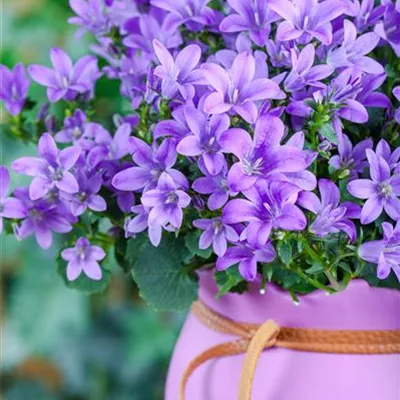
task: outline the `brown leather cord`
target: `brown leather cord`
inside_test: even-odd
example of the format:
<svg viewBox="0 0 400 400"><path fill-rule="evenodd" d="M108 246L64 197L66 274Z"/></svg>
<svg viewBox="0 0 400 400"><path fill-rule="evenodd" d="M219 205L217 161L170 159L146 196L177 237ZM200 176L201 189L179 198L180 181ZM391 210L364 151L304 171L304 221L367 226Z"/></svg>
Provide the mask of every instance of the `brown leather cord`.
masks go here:
<svg viewBox="0 0 400 400"><path fill-rule="evenodd" d="M216 345L205 351L193 359L186 369L182 377L180 387L180 400L185 400L185 392L187 381L195 370L207 361L212 359L246 353L239 384L238 400L250 400L253 380L258 360L261 355L262 351L273 347L277 347L300 351L323 353L348 354L400 354L400 330L327 330L279 327L274 321L269 320L260 325L254 324L239 323L229 319L208 308L204 303L198 301L193 304L192 313L207 327L218 332L238 337L239 339Z"/></svg>

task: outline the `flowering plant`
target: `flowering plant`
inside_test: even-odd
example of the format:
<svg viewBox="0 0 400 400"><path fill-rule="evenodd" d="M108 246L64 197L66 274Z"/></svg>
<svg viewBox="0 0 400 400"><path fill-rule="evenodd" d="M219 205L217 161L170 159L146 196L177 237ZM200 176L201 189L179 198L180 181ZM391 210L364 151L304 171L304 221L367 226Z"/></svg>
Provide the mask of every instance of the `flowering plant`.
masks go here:
<svg viewBox="0 0 400 400"><path fill-rule="evenodd" d="M58 270L68 286L87 292L104 291L112 275L101 262L112 255L125 272L131 272L144 298L158 309L179 309L187 306L197 297L196 269L213 266L220 294L246 291L248 282L260 277L260 290L273 281L294 296L321 288L329 293L343 290L351 279L364 278L373 286L400 287L400 1L384 0L378 5L368 0L69 0L74 15L69 22L78 26L78 35L90 33L95 40L91 53L74 62L61 48L50 49L51 67L19 64L11 69L1 65L0 98L10 116L2 128L11 136L37 145L37 155L16 159L10 167L14 172L32 177L29 186L10 190L9 168L0 166L0 230L22 239L34 235L40 248L50 248L54 232L63 234L63 244L58 261ZM101 82L119 81L121 101L120 113L111 120L102 118L98 110ZM32 81L46 89L48 103L36 104L29 96Z"/></svg>

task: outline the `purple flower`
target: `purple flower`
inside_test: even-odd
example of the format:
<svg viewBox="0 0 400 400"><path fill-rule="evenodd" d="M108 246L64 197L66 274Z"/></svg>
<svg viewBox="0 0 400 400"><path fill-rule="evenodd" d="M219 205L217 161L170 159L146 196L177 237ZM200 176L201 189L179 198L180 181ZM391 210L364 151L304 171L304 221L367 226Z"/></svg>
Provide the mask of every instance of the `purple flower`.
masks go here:
<svg viewBox="0 0 400 400"><path fill-rule="evenodd" d="M163 172L167 172L182 188L188 188L188 183L186 177L179 171L172 168L176 161L177 156L174 142L170 139L165 139L160 146L152 148L140 139L135 137L130 137L130 144L133 160L137 166L126 169L116 174L112 180L112 185L117 189L127 191L134 191L152 189L156 186L160 176Z"/></svg>
<svg viewBox="0 0 400 400"><path fill-rule="evenodd" d="M270 242L269 242L264 246L257 248L252 247L242 242L234 247L229 247L224 256L217 259L216 266L217 271L222 271L236 264L239 264L239 271L242 277L248 281L252 281L256 278L257 272L257 262L270 263L276 258L276 253L274 248Z"/></svg>
<svg viewBox="0 0 400 400"><path fill-rule="evenodd" d="M144 231L148 228L148 221L149 209L144 207L141 205L131 207L131 210L136 216L132 218L127 218L125 224L125 229L126 233L130 236L135 235Z"/></svg>
<svg viewBox="0 0 400 400"><path fill-rule="evenodd" d="M312 44L308 44L302 49L298 55L294 49L291 50L292 58L292 69L285 80L285 89L290 92L292 92L304 89L306 85L318 87L322 87L326 86L318 81L326 78L334 72L334 68L328 65L319 65L313 66L315 55L315 49Z"/></svg>
<svg viewBox="0 0 400 400"><path fill-rule="evenodd" d="M369 53L378 45L380 38L375 32L369 32L357 37L357 30L354 24L348 20L344 20L344 36L342 46L334 48L329 51L327 57L327 63L337 69L355 66L359 68L363 71L370 74L380 74L384 72L384 67L372 58L365 56Z"/></svg>
<svg viewBox="0 0 400 400"><path fill-rule="evenodd" d="M173 119L169 120L165 120L158 122L153 131L153 136L155 140L161 137L170 137L175 139L180 140L191 133L191 131L187 123L185 112L186 105L175 108L172 112Z"/></svg>
<svg viewBox="0 0 400 400"><path fill-rule="evenodd" d="M166 48L171 49L176 48L182 44L182 39L178 29L170 25L168 17L166 18L165 12L157 8L152 8L149 14L143 14L139 17L134 18L125 24L129 34L124 38L123 43L127 47L143 51L149 55L153 56L153 41L157 40L163 43Z"/></svg>
<svg viewBox="0 0 400 400"><path fill-rule="evenodd" d="M111 30L111 23L108 16L106 14L103 0L69 0L70 7L75 12L76 16L69 18L68 23L80 26L82 30L77 34L80 35L87 30L97 35L105 35Z"/></svg>
<svg viewBox="0 0 400 400"><path fill-rule="evenodd" d="M98 143L102 143L108 140L110 135L100 124L94 123L88 121L85 113L81 110L77 109L72 116L65 118L63 129L54 135L55 140L60 143L72 143L78 145L83 150L90 150Z"/></svg>
<svg viewBox="0 0 400 400"><path fill-rule="evenodd" d="M340 199L340 193L338 188L332 181L325 179L320 179L318 184L321 200L312 192L303 192L299 194L297 203L302 207L317 215L308 230L318 236L323 237L336 232L342 231L346 233L351 241L355 241L357 234L355 224L349 219L360 218L361 207L356 204L349 202L345 202L339 205Z"/></svg>
<svg viewBox="0 0 400 400"><path fill-rule="evenodd" d="M346 169L350 171L350 177L354 179L358 178L358 174L362 173L368 165L368 162L366 160L366 149L372 149L373 144L372 139L366 139L358 143L353 147L351 142L347 135L343 134L338 136L338 150L339 154L331 157L329 163L333 168L335 170L344 170Z"/></svg>
<svg viewBox="0 0 400 400"><path fill-rule="evenodd" d="M305 44L309 42L314 37L322 43L326 45L330 44L332 40L332 28L331 21L344 13L348 9L341 0L326 0L319 3L318 0L293 0L292 2L288 0L269 0L269 7L286 20L278 25L277 37L280 41L295 40L297 39L300 43Z"/></svg>
<svg viewBox="0 0 400 400"><path fill-rule="evenodd" d="M400 175L396 174L392 176L388 163L381 157L368 148L366 151L368 160L370 167L370 175L371 179L359 179L351 181L347 187L349 192L354 196L361 199L368 199L363 206L361 214L361 224L367 224L373 222L380 216L383 210L394 220L400 219L400 201L398 197L400 196Z"/></svg>
<svg viewBox="0 0 400 400"><path fill-rule="evenodd" d="M0 65L0 74L1 78L0 85L0 101L4 102L6 108L11 115L15 116L19 114L23 108L26 98L27 98L30 82L26 74L24 66L20 63L11 70L4 65Z"/></svg>
<svg viewBox="0 0 400 400"><path fill-rule="evenodd" d="M279 16L269 8L268 1L260 0L228 0L228 2L231 7L236 13L229 15L223 19L219 27L222 32L248 32L252 41L259 46L264 46L269 38L271 23L279 19Z"/></svg>
<svg viewBox="0 0 400 400"><path fill-rule="evenodd" d="M334 79L331 82L326 88L314 93L314 98L318 103L322 103L323 101L336 107L334 114L334 124L340 124L339 118L342 118L352 122L361 124L367 122L369 117L366 108L360 102L355 99L358 93L362 90L361 83L361 71L355 68L347 68Z"/></svg>
<svg viewBox="0 0 400 400"><path fill-rule="evenodd" d="M41 136L38 145L38 152L40 157L23 157L18 159L13 162L12 167L16 172L34 177L29 188L29 193L32 200L36 200L43 197L49 193L49 191L55 187L60 191L73 194L78 192L79 187L75 177L69 170L76 164L82 150L77 146L68 147L62 150L58 150L55 142L50 134L46 133Z"/></svg>
<svg viewBox="0 0 400 400"><path fill-rule="evenodd" d="M207 205L210 210L216 210L221 208L228 200L230 195L233 196L237 195L237 192L232 192L229 188L228 184L227 177L228 170L226 166L221 170L219 174L215 175L211 175L205 167L203 162L199 161L199 167L201 171L205 176L198 178L194 181L192 186L195 191L201 194L206 195L210 195L207 201Z"/></svg>
<svg viewBox="0 0 400 400"><path fill-rule="evenodd" d="M50 49L50 56L53 67L52 69L39 65L32 65L28 67L28 71L32 78L34 80L40 84L47 87L47 96L51 102L57 102L62 98L68 101L74 101L78 94L83 94L87 93L92 94L95 82L99 76L99 72L96 58L92 56L85 56L79 59L75 65L73 65L71 59L62 49L56 48Z"/></svg>
<svg viewBox="0 0 400 400"><path fill-rule="evenodd" d="M71 231L72 227L71 223L75 223L76 219L71 218L67 210L61 203L50 201L47 199L41 199L34 201L30 199L28 187L23 187L14 189L14 194L23 204L26 211L24 220L19 225L15 227L14 231L17 239L23 239L35 233L36 240L40 247L47 250L52 244L52 231L59 233L66 233Z"/></svg>
<svg viewBox="0 0 400 400"><path fill-rule="evenodd" d="M150 57L145 52L140 54L137 54L133 57L129 57L123 56L120 62L120 67L118 73L118 77L121 81L121 94L122 94L132 100L132 108L138 108L143 99L146 88L146 79L148 71L150 70L152 65Z"/></svg>
<svg viewBox="0 0 400 400"><path fill-rule="evenodd" d="M284 67L288 68L292 67L291 50L291 46L290 48L289 42L281 42L278 40L274 41L270 39L266 43L266 49L269 56L269 60L274 67Z"/></svg>
<svg viewBox="0 0 400 400"><path fill-rule="evenodd" d="M384 72L380 74L367 74L361 77L361 81L360 84L361 88L358 92L355 99L366 107L391 108L391 102L387 95L381 92L374 91L379 88L380 88L385 81L387 77L386 73Z"/></svg>
<svg viewBox="0 0 400 400"><path fill-rule="evenodd" d="M247 226L241 235L241 240L246 239L252 246L262 246L266 244L270 236L272 229L279 229L295 231L304 229L307 223L304 214L295 204L298 194L301 190L299 187L288 182L259 180L256 185L244 193L247 199L236 199L229 201L223 210L223 215L222 219L224 223L233 224L241 222L248 222Z"/></svg>
<svg viewBox="0 0 400 400"><path fill-rule="evenodd" d="M204 25L215 25L219 18L218 13L206 5L212 0L151 0L151 4L154 6L170 12L166 19L167 19L169 27L176 29L182 24L185 24L188 29L192 31L198 31L203 29Z"/></svg>
<svg viewBox="0 0 400 400"><path fill-rule="evenodd" d="M206 63L202 65L201 69L207 82L215 91L206 98L204 105L204 110L210 114L222 114L231 111L238 114L249 123L254 123L258 114L258 110L255 101L269 99L282 99L284 96L277 83L267 78L262 78L254 79L256 69L255 60L252 54L248 52L241 52L235 59L229 71L227 71L217 64L210 63Z"/></svg>
<svg viewBox="0 0 400 400"><path fill-rule="evenodd" d="M358 252L360 257L364 260L378 265L377 273L378 279L387 279L392 269L398 279L400 282L400 222L397 222L395 229L389 222L383 222L382 227L384 236L383 240L371 241L361 245Z"/></svg>
<svg viewBox="0 0 400 400"><path fill-rule="evenodd" d="M76 173L79 189L78 193L72 194L66 194L62 196L69 201L72 215L79 216L83 214L88 208L94 211L101 212L106 210L107 206L105 200L101 196L97 194L99 192L103 182L101 174L99 173L90 174L83 169L79 169Z"/></svg>
<svg viewBox="0 0 400 400"><path fill-rule="evenodd" d="M131 127L129 123L125 123L118 127L118 128L113 138L108 134L107 140L95 147L90 151L87 158L87 162L90 167L94 169L102 162L106 161L119 160L129 153L129 140L131 133Z"/></svg>
<svg viewBox="0 0 400 400"><path fill-rule="evenodd" d="M104 259L106 255L104 251L101 247L92 245L86 237L80 237L76 242L75 247L64 249L61 253L61 257L68 262L66 273L68 281L74 281L83 273L89 278L93 280L101 280L102 276L102 271L98 261Z"/></svg>
<svg viewBox="0 0 400 400"><path fill-rule="evenodd" d="M233 154L240 160L231 167L228 176L228 183L231 190L237 192L249 189L255 182L261 178L266 178L269 174L291 172L298 172L306 169L308 165L307 160L308 155L300 149L290 145L279 145L284 135L285 129L283 122L278 117L264 116L259 118L256 124L255 129L254 139L252 139L249 133L239 128L233 128L224 132L220 140L223 152Z"/></svg>
<svg viewBox="0 0 400 400"><path fill-rule="evenodd" d="M202 76L199 70L195 69L199 62L201 57L201 48L196 45L189 45L179 52L175 59L172 56L162 43L155 39L153 42L154 51L161 65L155 68L154 74L162 79L162 95L172 99L179 93L186 99L191 99L194 95L194 89L193 85L202 81Z"/></svg>
<svg viewBox="0 0 400 400"><path fill-rule="evenodd" d="M23 203L17 198L7 197L9 191L10 179L9 172L5 167L0 165L0 233L2 233L3 227L3 218L24 218L26 215L26 210Z"/></svg>
<svg viewBox="0 0 400 400"><path fill-rule="evenodd" d="M355 24L359 32L363 32L370 27L375 25L385 12L385 6L381 5L375 8L375 0L348 0L347 3L348 9L347 14L352 16L355 20Z"/></svg>
<svg viewBox="0 0 400 400"><path fill-rule="evenodd" d="M175 229L179 229L181 226L183 218L183 213L182 209L187 207L191 200L189 195L178 188L176 184L169 174L165 173L162 173L159 179L158 184L156 189L149 190L142 195L141 201L144 207L150 208L148 219L149 235L150 240L154 246L158 246L161 240L161 236L162 228L166 226L170 226Z"/></svg>
<svg viewBox="0 0 400 400"><path fill-rule="evenodd" d="M221 151L221 146L219 140L222 134L229 128L230 120L226 114L218 115L214 115L209 118L194 107L188 106L185 110L186 120L192 134L185 137L177 144L177 152L186 156L200 156L208 172L212 175L216 175L220 173L222 169L226 164L225 158Z"/></svg>
<svg viewBox="0 0 400 400"><path fill-rule="evenodd" d="M200 237L199 244L199 249L208 249L212 244L214 253L221 257L226 253L227 249L227 242L235 242L239 241L239 236L233 227L224 223L220 218L215 218L213 219L200 219L193 221L193 225L198 228L204 231Z"/></svg>
<svg viewBox="0 0 400 400"><path fill-rule="evenodd" d="M400 86L398 86L393 89L393 94L398 101L400 102ZM399 106L396 111L395 114L395 119L399 125L400 123L400 106Z"/></svg>
<svg viewBox="0 0 400 400"><path fill-rule="evenodd" d="M388 143L383 139L381 139L378 143L376 147L376 155L383 158L388 164L390 168L390 169L393 173L398 174L400 173L400 147L398 147L392 152L390 147Z"/></svg>
<svg viewBox="0 0 400 400"><path fill-rule="evenodd" d="M385 6L384 18L383 21L378 22L375 27L375 31L381 38L385 40L391 45L397 56L400 56L400 2L397 0L395 3L390 0L383 0L381 4Z"/></svg>

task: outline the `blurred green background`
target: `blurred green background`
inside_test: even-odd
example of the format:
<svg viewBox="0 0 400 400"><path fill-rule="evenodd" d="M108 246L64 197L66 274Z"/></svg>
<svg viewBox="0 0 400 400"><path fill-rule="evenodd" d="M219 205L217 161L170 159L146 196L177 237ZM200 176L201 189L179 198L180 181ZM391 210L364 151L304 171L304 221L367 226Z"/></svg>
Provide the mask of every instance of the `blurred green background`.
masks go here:
<svg viewBox="0 0 400 400"><path fill-rule="evenodd" d="M141 301L130 277L116 267L112 260L108 261L113 273L112 283L105 293L89 297L65 287L56 271L55 258L57 250L57 241L49 252L40 250L32 237L21 244L11 236L2 235L0 239L0 312L1 336L0 359L0 399L13 400L54 400L58 399L79 400L157 400L163 398L163 389L170 356L184 316L175 314L156 313ZM48 50L55 45L65 48L74 59L87 52L91 38L87 36L78 40L74 36L75 28L66 22L72 14L67 0L1 0L1 63L11 67L18 62L48 64ZM117 111L122 102L115 84L102 80L98 89L105 99L97 104L98 119L110 118L110 111ZM0 163L9 166L14 158L34 152L34 148L10 140L2 131L0 135L1 157ZM36 87L30 93L35 100L43 100L45 95L44 89ZM25 184L26 180L12 173L13 186ZM8 118L2 113L3 120Z"/></svg>

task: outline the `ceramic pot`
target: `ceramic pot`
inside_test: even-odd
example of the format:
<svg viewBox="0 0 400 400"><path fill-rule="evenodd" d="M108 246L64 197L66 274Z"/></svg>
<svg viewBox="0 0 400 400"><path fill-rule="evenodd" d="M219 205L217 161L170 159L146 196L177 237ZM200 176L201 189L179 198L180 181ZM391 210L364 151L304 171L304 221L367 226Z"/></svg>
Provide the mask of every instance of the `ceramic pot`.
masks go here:
<svg viewBox="0 0 400 400"><path fill-rule="evenodd" d="M300 304L295 305L289 294L272 285L268 285L266 293L261 295L256 284L252 285L249 292L242 295L228 294L219 299L216 298L217 288L210 272L201 272L200 277L200 286L199 297L208 307L225 316L236 321L261 324L269 319L275 320L280 326L322 329L369 330L377 330L400 329L400 291L370 287L365 281L359 280L352 281L346 290L338 294L328 295L320 291L300 297ZM273 348L263 352L257 366L253 387L252 400L400 400L400 354L388 355L346 355L303 352L277 348ZM194 372L188 383L186 391L186 400L237 400L238 386L244 355L237 355L209 361ZM212 346L238 338L216 332L206 327L194 315L189 314L177 342L169 369L164 400L179 400L179 383L184 370L193 358Z"/></svg>

